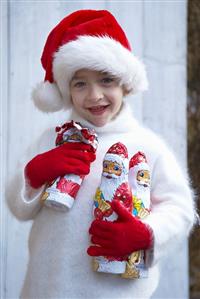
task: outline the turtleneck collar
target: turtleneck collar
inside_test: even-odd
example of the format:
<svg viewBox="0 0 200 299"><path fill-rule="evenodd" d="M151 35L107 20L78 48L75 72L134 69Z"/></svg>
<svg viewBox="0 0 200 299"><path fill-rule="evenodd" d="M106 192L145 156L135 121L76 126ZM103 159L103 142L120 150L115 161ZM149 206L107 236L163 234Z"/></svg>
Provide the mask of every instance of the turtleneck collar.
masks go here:
<svg viewBox="0 0 200 299"><path fill-rule="evenodd" d="M84 126L88 127L89 128L93 128L98 134L115 133L126 133L133 129L133 128L138 126L138 124L137 120L133 117L132 112L130 107L127 103L123 103L122 109L116 117L116 118L111 121L105 125L101 127L94 126L94 125L83 118L72 108L70 116L70 118L74 120L75 121L79 122Z"/></svg>

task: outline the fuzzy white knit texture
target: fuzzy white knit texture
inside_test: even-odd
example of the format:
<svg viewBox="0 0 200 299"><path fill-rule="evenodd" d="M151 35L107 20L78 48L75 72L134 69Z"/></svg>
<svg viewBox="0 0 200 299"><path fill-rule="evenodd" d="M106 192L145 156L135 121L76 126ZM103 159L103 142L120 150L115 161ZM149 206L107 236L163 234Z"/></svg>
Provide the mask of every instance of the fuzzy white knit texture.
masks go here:
<svg viewBox="0 0 200 299"><path fill-rule="evenodd" d="M188 235L193 224L195 211L191 192L187 181L173 155L161 139L149 130L141 127L125 108L114 121L102 128L97 128L99 139L99 144L96 161L92 164L90 173L85 179L80 189L74 206L66 213L58 212L46 207L42 207L38 199L38 194L41 194L42 190L37 191L25 186L22 175L18 174L13 179L13 187L8 196L8 204L15 215L22 220L33 219L33 225L30 233L29 244L30 258L21 298L82 298L86 299L97 298L105 299L110 298L116 299L121 298L150 298L158 283L159 278L158 263L162 255L167 253L171 246ZM149 261L149 277L146 279L126 280L115 275L95 273L91 267L91 259L86 252L90 240L88 229L93 219L92 212L94 194L101 179L103 157L111 145L119 141L125 144L128 149L130 158L138 151L144 151L152 173L151 200L151 215L145 221L152 227L154 234L154 242L153 255ZM53 147L55 136L54 129L49 129L35 146L34 151L25 158L26 162L37 154ZM81 120L76 114L72 114L74 120ZM127 121L127 125L123 126L124 116ZM28 195L29 191L34 193Z"/></svg>

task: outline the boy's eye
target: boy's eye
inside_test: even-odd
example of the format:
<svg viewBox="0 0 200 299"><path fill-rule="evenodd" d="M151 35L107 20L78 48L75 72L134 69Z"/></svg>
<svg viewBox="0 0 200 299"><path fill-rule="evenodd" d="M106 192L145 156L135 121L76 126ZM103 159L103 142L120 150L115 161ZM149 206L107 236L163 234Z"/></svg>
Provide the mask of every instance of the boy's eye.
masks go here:
<svg viewBox="0 0 200 299"><path fill-rule="evenodd" d="M114 168L115 171L118 171L119 170L119 166L115 165Z"/></svg>
<svg viewBox="0 0 200 299"><path fill-rule="evenodd" d="M74 86L74 87L81 88L79 87L84 87L86 83L83 81L79 81L75 83Z"/></svg>
<svg viewBox="0 0 200 299"><path fill-rule="evenodd" d="M103 82L101 83L107 84L112 83L114 80L115 79L110 77L106 77L101 80Z"/></svg>

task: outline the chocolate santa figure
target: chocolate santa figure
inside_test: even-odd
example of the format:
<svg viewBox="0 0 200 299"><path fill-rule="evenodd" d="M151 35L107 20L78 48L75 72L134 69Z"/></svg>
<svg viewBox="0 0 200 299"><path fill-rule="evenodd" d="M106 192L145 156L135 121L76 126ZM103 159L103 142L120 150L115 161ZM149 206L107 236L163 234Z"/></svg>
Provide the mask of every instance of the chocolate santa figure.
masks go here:
<svg viewBox="0 0 200 299"><path fill-rule="evenodd" d="M143 219L149 215L150 211L150 171L149 166L147 162L145 154L140 151L134 155L131 159L129 163L129 183L132 191L133 201L133 215L138 218ZM148 272L145 266L145 251L136 251L131 254L128 259L126 266L126 270L122 277L125 278L134 278L147 277Z"/></svg>
<svg viewBox="0 0 200 299"><path fill-rule="evenodd" d="M131 159L129 163L129 183L131 187L133 196L134 207L133 212L134 215L140 218L143 218L149 214L150 206L150 170L145 154L139 151L139 152L134 155Z"/></svg>
<svg viewBox="0 0 200 299"><path fill-rule="evenodd" d="M42 202L47 206L55 209L61 211L66 211L73 206L76 196L80 188L82 182L85 177L81 175L69 174L64 175L66 176L59 177L55 180L53 182L49 183L46 189L41 198ZM96 151L98 143L97 136L94 129L83 128L80 123L74 122L73 120L64 124L60 127L56 127L57 136L56 141L56 146L59 146L65 143L71 142L78 143L83 143L91 145L91 149L94 153Z"/></svg>
<svg viewBox="0 0 200 299"><path fill-rule="evenodd" d="M124 144L118 142L110 147L105 156L103 162L103 169L101 181L100 185L97 189L95 196L94 203L94 216L96 219L112 221L116 220L118 216L115 212L113 212L111 207L110 202L114 200L118 200L122 201L125 207L131 212L133 208L132 203L132 196L128 181L128 154L127 149ZM104 257L100 256L94 258L93 263L94 270L98 272L104 272L111 273L120 274L125 272L126 262L124 258L120 258Z"/></svg>

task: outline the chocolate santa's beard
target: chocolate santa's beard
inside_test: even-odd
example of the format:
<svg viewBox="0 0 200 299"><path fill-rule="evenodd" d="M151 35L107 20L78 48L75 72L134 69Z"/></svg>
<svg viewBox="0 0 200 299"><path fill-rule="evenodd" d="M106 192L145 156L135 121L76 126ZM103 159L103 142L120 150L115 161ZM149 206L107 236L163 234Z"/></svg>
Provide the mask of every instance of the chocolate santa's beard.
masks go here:
<svg viewBox="0 0 200 299"><path fill-rule="evenodd" d="M116 179L117 178L107 178L103 176L102 175L101 186L100 184L100 189L102 192L105 200L110 201L112 201L113 198L117 189L123 182L127 182L127 180L125 176L120 176L120 177Z"/></svg>

